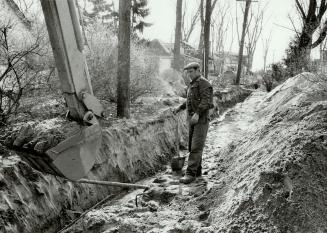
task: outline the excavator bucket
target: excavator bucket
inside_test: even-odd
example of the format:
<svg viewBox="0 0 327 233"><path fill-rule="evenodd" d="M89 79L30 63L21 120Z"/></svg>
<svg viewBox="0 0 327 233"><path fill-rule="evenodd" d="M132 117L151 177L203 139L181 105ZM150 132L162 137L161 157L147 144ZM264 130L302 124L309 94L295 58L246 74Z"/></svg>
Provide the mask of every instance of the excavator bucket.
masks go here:
<svg viewBox="0 0 327 233"><path fill-rule="evenodd" d="M50 149L46 151L46 156L31 156L27 158L32 165L39 170L61 176L65 177L71 180L77 180L85 176L94 164L99 149L101 144L101 130L97 119L103 117L103 108L99 100L97 100L93 94L90 77L84 53L83 54L84 46L83 36L80 23L80 13L76 5L77 1L73 0L42 0L41 4L55 60L62 91L69 111L70 118L84 125L91 125L93 126L83 127L81 131Z"/></svg>
<svg viewBox="0 0 327 233"><path fill-rule="evenodd" d="M83 178L87 174L94 164L101 145L101 129L98 123L91 126L82 128L79 132L62 142L53 148L49 149L46 153L52 161L50 166L55 170L58 175L65 177L71 180L77 180Z"/></svg>

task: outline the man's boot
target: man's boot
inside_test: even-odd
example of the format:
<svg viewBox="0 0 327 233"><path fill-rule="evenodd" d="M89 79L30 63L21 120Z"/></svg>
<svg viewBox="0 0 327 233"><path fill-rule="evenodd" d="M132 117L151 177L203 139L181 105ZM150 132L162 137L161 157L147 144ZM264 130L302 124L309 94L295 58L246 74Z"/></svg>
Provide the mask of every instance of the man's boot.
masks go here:
<svg viewBox="0 0 327 233"><path fill-rule="evenodd" d="M196 177L201 177L202 175L202 169L200 168L197 170Z"/></svg>
<svg viewBox="0 0 327 233"><path fill-rule="evenodd" d="M196 173L196 177L201 177L202 175L202 165L201 162L198 168Z"/></svg>
<svg viewBox="0 0 327 233"><path fill-rule="evenodd" d="M179 181L181 183L188 184L194 181L195 181L196 177L191 175L190 175L187 174L183 176Z"/></svg>

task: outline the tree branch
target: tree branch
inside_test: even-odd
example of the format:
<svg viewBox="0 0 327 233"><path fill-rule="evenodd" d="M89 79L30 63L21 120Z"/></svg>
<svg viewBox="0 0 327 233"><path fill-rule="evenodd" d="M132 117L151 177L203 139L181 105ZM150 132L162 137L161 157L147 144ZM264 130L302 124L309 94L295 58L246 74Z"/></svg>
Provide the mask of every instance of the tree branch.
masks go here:
<svg viewBox="0 0 327 233"><path fill-rule="evenodd" d="M324 26L321 31L318 38L317 39L313 44L312 42L311 48L315 48L316 47L321 43L324 42L322 41L326 38L327 32L327 19L324 23Z"/></svg>
<svg viewBox="0 0 327 233"><path fill-rule="evenodd" d="M319 8L319 12L317 17L320 22L323 16L326 11L327 7L326 6L326 0L321 0L320 6Z"/></svg>
<svg viewBox="0 0 327 233"><path fill-rule="evenodd" d="M297 37L300 38L300 33L299 30L298 32L296 28L293 20L291 16L290 18L290 16L288 13L288 17L291 22L293 29L296 34Z"/></svg>
<svg viewBox="0 0 327 233"><path fill-rule="evenodd" d="M302 19L306 19L306 15L302 6L299 1L300 0L295 0L296 4L297 7L301 14L302 18Z"/></svg>
<svg viewBox="0 0 327 233"><path fill-rule="evenodd" d="M213 2L211 8L210 15L210 17L214 9L217 2L217 0L213 0L215 1Z"/></svg>
<svg viewBox="0 0 327 233"><path fill-rule="evenodd" d="M307 21L308 22L310 23L310 21L316 21L316 15L317 1L315 0L310 0L310 3L308 8Z"/></svg>

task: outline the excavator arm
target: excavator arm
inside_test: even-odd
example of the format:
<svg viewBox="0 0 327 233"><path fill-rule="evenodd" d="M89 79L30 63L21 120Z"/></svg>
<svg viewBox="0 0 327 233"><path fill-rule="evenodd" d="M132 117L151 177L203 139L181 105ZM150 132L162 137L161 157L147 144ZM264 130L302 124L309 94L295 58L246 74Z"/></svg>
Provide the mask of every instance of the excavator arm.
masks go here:
<svg viewBox="0 0 327 233"><path fill-rule="evenodd" d="M79 16L75 0L41 0L42 8L53 52L62 90L68 109L70 118L81 125L80 131L71 137L60 143L46 152L48 162L46 171L50 167L53 173L72 180L77 180L85 176L93 166L101 144L101 130L98 119L103 116L104 109L98 99L94 96L85 57L83 53L84 45L81 30ZM38 166L42 167L40 160Z"/></svg>
<svg viewBox="0 0 327 233"><path fill-rule="evenodd" d="M103 108L99 101L94 97L87 66L84 54L83 55L84 44L79 22L78 13L77 9L75 5L75 0L41 0L42 7L54 56L62 90L69 110L69 114L71 118L83 124L95 124L97 119L92 117L89 112L90 110L96 117L101 117L103 113Z"/></svg>

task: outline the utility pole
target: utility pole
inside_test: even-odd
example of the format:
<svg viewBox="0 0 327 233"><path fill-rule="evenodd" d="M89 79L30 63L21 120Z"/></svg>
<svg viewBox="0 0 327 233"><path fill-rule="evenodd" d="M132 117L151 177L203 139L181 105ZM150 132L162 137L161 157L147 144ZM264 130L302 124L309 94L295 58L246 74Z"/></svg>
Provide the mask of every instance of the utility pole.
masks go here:
<svg viewBox="0 0 327 233"><path fill-rule="evenodd" d="M242 72L242 68L243 54L245 37L247 24L248 16L249 11L251 2L256 2L258 1L244 0L235 0L238 1L246 1L246 4L245 9L243 22L242 29L241 39L239 51L238 64L237 74L235 82L236 86L240 84L240 77Z"/></svg>

